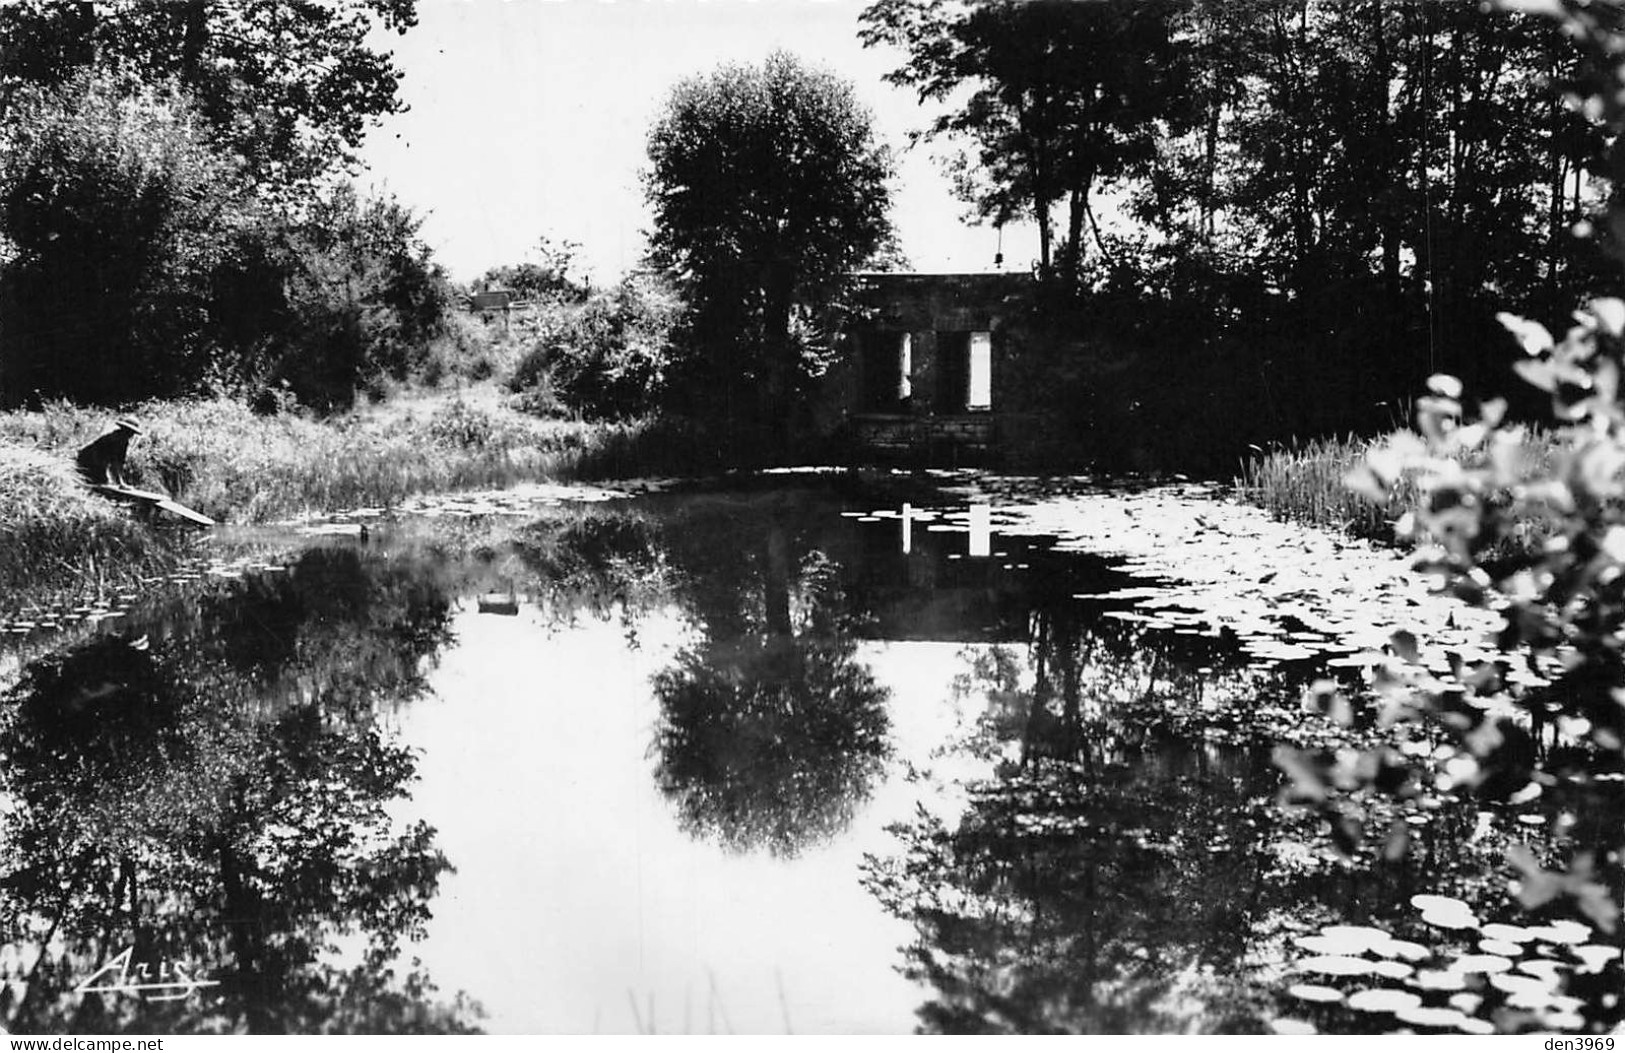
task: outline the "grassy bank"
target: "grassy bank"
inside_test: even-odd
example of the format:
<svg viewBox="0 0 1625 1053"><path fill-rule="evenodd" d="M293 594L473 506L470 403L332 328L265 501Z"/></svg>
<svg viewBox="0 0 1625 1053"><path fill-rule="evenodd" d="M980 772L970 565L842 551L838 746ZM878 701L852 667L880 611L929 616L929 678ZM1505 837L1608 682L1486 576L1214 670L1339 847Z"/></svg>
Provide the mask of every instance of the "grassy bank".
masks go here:
<svg viewBox="0 0 1625 1053"><path fill-rule="evenodd" d="M510 409L495 391L478 390L456 394L403 398L324 421L293 415L260 416L229 400L165 401L131 407L145 428L131 448L127 474L134 485L166 492L221 522L259 523L341 508L388 505L413 494L501 486L532 480L610 479L693 470L699 457L693 445L665 427L643 423L608 424L536 419ZM42 410L0 416L0 594L0 608L13 610L54 599L126 587L174 565L186 545L184 533L149 529L124 510L87 494L72 470L74 452L100 432L115 414L59 403Z"/></svg>
<svg viewBox="0 0 1625 1053"><path fill-rule="evenodd" d="M626 477L675 469L682 452L671 436L648 424L592 424L574 421L543 421L508 410L492 398L447 397L386 404L323 422L293 415L257 416L240 404L223 400L153 403L133 408L146 433L132 444L127 474L136 486L168 491L179 500L223 522L256 523L337 508L386 505L416 493L508 485L519 481ZM0 415L0 445L66 466L75 450L99 432L111 416L107 411L59 405L42 411Z"/></svg>
<svg viewBox="0 0 1625 1053"><path fill-rule="evenodd" d="M124 511L83 491L62 459L23 447L0 444L0 581L0 612L133 588L142 579L172 567L186 545L181 535L153 532L130 518Z"/></svg>

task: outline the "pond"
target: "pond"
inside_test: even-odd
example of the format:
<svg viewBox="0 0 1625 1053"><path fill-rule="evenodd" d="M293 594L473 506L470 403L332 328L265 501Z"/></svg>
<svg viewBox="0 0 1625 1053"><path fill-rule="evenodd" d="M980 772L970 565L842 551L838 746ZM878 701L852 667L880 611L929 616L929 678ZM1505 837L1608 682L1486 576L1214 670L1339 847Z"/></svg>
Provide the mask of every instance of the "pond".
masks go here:
<svg viewBox="0 0 1625 1053"><path fill-rule="evenodd" d="M1005 483L970 493L951 480L895 475L755 478L733 486L589 502L443 503L301 534L221 536L214 564L129 609L43 612L55 635L14 636L10 685L0 702L0 1023L13 1032L424 1031L717 1033L1346 1031L1601 1028L1619 1020L1619 940L1563 914L1524 915L1512 900L1503 859L1509 844L1618 845L1619 780L1558 787L1515 813L1447 792L1367 816L1378 836L1354 843L1281 800L1285 779L1272 757L1281 743L1332 748L1380 729L1338 727L1300 704L1306 684L1351 670L1290 642L1274 651L1162 602L1145 570L1063 536L1009 525L1058 492ZM1115 500L1079 483L1061 499Z"/></svg>

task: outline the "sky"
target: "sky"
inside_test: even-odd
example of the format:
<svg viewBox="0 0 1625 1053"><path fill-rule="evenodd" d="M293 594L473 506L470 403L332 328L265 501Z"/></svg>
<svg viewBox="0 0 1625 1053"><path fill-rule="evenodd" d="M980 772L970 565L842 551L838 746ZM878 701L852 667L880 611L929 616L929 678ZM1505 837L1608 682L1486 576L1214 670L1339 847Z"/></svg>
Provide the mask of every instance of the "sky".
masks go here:
<svg viewBox="0 0 1625 1053"><path fill-rule="evenodd" d="M874 116L877 137L893 147L897 161L893 217L911 266L920 271L992 271L1000 240L993 228L963 223L967 207L955 199L935 160L945 148L927 143L909 149L907 136L931 120L911 92L882 82L902 57L889 49L863 49L857 38L857 18L864 5L854 0L419 0L419 24L403 36L381 34L374 43L393 50L409 112L388 118L371 133L362 153L362 186L393 195L425 217L422 236L456 280L474 280L489 267L528 259L541 238L579 243L580 268L597 283L611 282L640 263L649 217L640 182L647 133L674 84L728 62L757 62L778 47L846 77ZM1030 228L1004 231L1005 269L1025 269L1038 252Z"/></svg>

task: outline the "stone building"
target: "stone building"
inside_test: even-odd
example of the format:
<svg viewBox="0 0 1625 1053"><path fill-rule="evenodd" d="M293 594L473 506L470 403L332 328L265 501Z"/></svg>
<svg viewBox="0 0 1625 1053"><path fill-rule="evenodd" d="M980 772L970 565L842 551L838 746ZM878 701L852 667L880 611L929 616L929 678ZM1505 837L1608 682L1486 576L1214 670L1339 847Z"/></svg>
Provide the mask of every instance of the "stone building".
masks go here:
<svg viewBox="0 0 1625 1053"><path fill-rule="evenodd" d="M1030 425L1017 363L1027 341L1022 323L1031 300L1032 278L1022 274L865 273L859 276L857 316L845 334L841 368L831 372L829 395L836 411L825 419L847 442L852 455L858 459L922 461L950 465L982 463L995 459L1017 430Z"/></svg>

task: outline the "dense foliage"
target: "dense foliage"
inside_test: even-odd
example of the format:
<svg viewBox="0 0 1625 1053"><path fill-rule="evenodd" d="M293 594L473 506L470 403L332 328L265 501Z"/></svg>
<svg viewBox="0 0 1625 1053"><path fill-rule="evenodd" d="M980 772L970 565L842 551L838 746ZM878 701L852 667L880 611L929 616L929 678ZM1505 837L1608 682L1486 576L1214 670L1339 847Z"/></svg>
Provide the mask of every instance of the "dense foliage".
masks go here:
<svg viewBox="0 0 1625 1053"><path fill-rule="evenodd" d="M340 0L336 2L287 4L276 0L237 0L229 5L201 0L118 0L88 4L25 0L0 7L0 110L17 85L58 86L94 69L140 85L174 87L193 101L214 145L243 162L258 187L291 202L311 184L352 158L371 122L400 110L396 70L387 51L376 51L369 41L376 27L403 33L416 23L416 0Z"/></svg>
<svg viewBox="0 0 1625 1053"><path fill-rule="evenodd" d="M650 282L630 276L615 287L593 293L578 305L558 304L540 316L539 332L508 384L530 411L545 413L573 412L589 419L618 419L645 416L657 410L665 392L670 333L678 308L671 295Z"/></svg>
<svg viewBox="0 0 1625 1053"><path fill-rule="evenodd" d="M411 0L297 6L272 17L279 5L129 2L95 5L17 4L0 9L0 403L14 405L59 397L107 405L210 388L255 396L267 407L297 401L326 410L350 404L357 392L422 365L453 307L448 283L417 236L420 220L393 200L364 200L337 179L370 122L398 108L394 67L363 40L375 22L402 31L414 22Z"/></svg>
<svg viewBox="0 0 1625 1053"><path fill-rule="evenodd" d="M1283 754L1299 796L1322 807L1352 840L1361 834L1362 801L1373 791L1413 798L1431 792L1472 793L1488 807L1581 791L1625 772L1625 660L1620 652L1625 630L1625 413L1618 382L1625 367L1625 300L1607 296L1590 302L1560 341L1539 323L1505 312L1500 318L1524 351L1517 373L1548 397L1564 442L1548 461L1523 456L1524 429L1508 420L1505 399L1484 400L1473 415L1460 379L1439 373L1418 405L1418 433L1402 433L1375 451L1350 479L1353 485L1380 500L1403 481L1418 491L1418 511L1401 525L1425 544L1420 566L1465 602L1501 610L1504 620L1493 652L1441 655L1403 628L1391 638L1391 657L1371 675L1381 723L1437 726L1448 741L1419 764L1386 749L1336 757ZM1519 897L1529 909L1579 913L1605 931L1614 932L1620 917L1618 893L1599 874L1617 872L1623 845L1616 814L1559 856L1520 846L1509 854ZM1625 47L1619 6L1553 2L1533 6L1555 15L1582 47L1586 65L1575 87L1584 109L1612 132L1625 127ZM1347 700L1328 682L1315 693L1320 703L1345 722L1355 718ZM1602 160L1611 175L1625 174L1625 152L1615 139ZM1534 522L1548 537L1538 547L1519 543ZM1625 218L1617 203L1610 216L1617 231Z"/></svg>
<svg viewBox="0 0 1625 1053"><path fill-rule="evenodd" d="M889 243L889 153L874 141L870 120L849 85L830 73L807 68L782 51L758 66L725 66L708 75L682 82L673 90L649 135L646 190L654 215L650 259L670 275L685 303L672 379L680 408L726 423L735 434L757 430L785 440L799 391L819 367L819 321L804 312L833 303L851 272L871 261Z"/></svg>
<svg viewBox="0 0 1625 1053"><path fill-rule="evenodd" d="M1250 443L1393 428L1409 395L1433 372L1448 371L1472 383L1499 381L1515 353L1493 318L1507 308L1556 324L1574 298L1596 290L1603 271L1595 244L1572 233L1594 220L1605 195L1601 129L1562 96L1584 57L1554 25L1527 12L1485 12L1475 0L1183 0L981 1L946 8L923 0L877 0L863 14L865 42L900 48L905 59L890 79L949 108L921 131L949 147L965 199L992 221L1038 218L1046 232L1037 269L1049 280L1045 312L1059 336L1078 345L1059 375L1079 452L1120 464L1226 470Z"/></svg>
<svg viewBox="0 0 1625 1053"><path fill-rule="evenodd" d="M149 91L123 97L108 80L86 76L51 91L22 93L12 100L0 164L0 314L4 319L0 382L9 402L36 391L102 401L144 397L196 383L207 369L211 338L210 311L211 277L229 255L231 229L248 221L247 187L232 164L209 149L184 101Z"/></svg>

